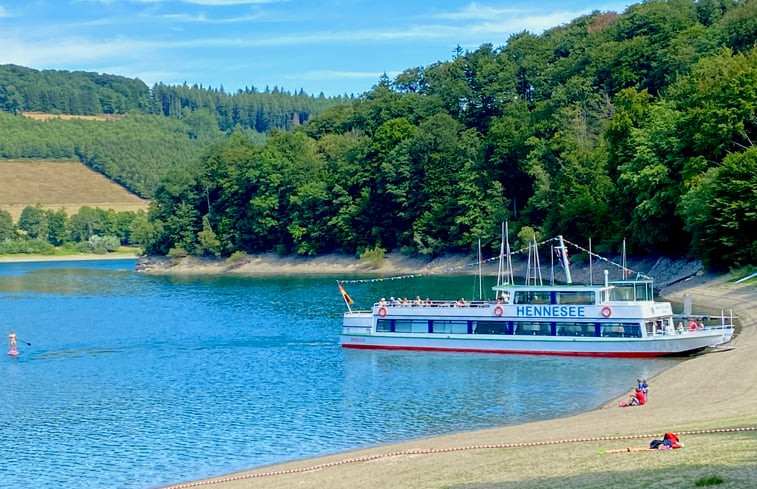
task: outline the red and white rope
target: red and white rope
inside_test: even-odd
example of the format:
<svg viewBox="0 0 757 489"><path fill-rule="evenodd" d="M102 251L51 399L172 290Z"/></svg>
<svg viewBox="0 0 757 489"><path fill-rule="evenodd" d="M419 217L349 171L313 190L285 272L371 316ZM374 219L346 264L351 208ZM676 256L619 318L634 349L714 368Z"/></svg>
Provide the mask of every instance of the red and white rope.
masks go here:
<svg viewBox="0 0 757 489"><path fill-rule="evenodd" d="M304 467L276 471L262 472L226 477L218 479L190 482L169 486L164 489L180 489L211 485L221 483L241 480L300 473L309 472L341 465L370 461L385 458L407 455L419 455L445 453L472 450L526 447L573 443L646 438L662 438L662 433L626 435L576 438L557 440L494 444L474 445L444 448L410 449L351 458ZM724 428L704 430L679 431L675 432L680 436L751 431L757 431L757 427L741 427L739 428Z"/></svg>

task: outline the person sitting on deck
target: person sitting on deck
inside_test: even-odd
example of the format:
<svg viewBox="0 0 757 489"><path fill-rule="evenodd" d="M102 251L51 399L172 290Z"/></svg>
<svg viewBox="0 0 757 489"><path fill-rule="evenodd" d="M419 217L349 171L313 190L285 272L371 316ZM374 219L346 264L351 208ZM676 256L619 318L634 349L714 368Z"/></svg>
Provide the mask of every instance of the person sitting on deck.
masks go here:
<svg viewBox="0 0 757 489"><path fill-rule="evenodd" d="M695 321L694 320L690 320L689 325L689 331L696 331L698 327Z"/></svg>

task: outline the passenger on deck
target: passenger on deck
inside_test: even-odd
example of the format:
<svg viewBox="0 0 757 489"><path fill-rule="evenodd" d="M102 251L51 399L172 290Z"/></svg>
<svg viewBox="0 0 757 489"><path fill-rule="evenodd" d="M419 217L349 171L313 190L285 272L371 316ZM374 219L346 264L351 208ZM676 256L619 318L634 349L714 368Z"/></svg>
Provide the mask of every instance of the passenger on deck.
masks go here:
<svg viewBox="0 0 757 489"><path fill-rule="evenodd" d="M695 321L694 320L690 320L689 325L689 331L696 331L698 327Z"/></svg>
<svg viewBox="0 0 757 489"><path fill-rule="evenodd" d="M386 299L382 297L379 302L379 305L382 306L386 306L387 304Z"/></svg>
<svg viewBox="0 0 757 489"><path fill-rule="evenodd" d="M703 331L705 328L704 324L701 318L698 322L697 326L698 330Z"/></svg>
<svg viewBox="0 0 757 489"><path fill-rule="evenodd" d="M684 327L682 322L679 322L676 329L677 334L682 334L684 331Z"/></svg>
<svg viewBox="0 0 757 489"><path fill-rule="evenodd" d="M671 335L675 334L675 330L671 321L667 321L665 326L664 331L666 335Z"/></svg>
<svg viewBox="0 0 757 489"><path fill-rule="evenodd" d="M467 304L464 298L465 297L463 297L455 303L455 306L458 307L465 307Z"/></svg>
<svg viewBox="0 0 757 489"><path fill-rule="evenodd" d="M413 303L414 306L420 306L422 305L422 301L420 297L421 296L416 296L416 298Z"/></svg>
<svg viewBox="0 0 757 489"><path fill-rule="evenodd" d="M427 297L424 302L424 305L429 307L433 304L432 303L429 297Z"/></svg>

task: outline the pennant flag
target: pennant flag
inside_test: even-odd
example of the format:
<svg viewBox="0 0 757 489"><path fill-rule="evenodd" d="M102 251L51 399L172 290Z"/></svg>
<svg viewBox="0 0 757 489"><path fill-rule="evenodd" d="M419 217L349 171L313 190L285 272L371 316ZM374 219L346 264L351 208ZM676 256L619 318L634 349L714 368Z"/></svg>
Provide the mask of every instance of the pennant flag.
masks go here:
<svg viewBox="0 0 757 489"><path fill-rule="evenodd" d="M566 268L566 266L570 264L568 257L568 251L566 248L556 247L555 246L554 251L556 256L562 268Z"/></svg>
<svg viewBox="0 0 757 489"><path fill-rule="evenodd" d="M338 284L338 288L344 299L347 304L353 304L354 302L352 298L348 295L346 291L341 284Z"/></svg>

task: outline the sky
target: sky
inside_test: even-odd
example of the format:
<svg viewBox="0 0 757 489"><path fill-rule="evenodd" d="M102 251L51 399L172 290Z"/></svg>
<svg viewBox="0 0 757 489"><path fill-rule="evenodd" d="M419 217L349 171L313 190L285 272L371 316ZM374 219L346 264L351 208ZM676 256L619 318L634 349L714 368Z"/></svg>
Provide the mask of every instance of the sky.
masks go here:
<svg viewBox="0 0 757 489"><path fill-rule="evenodd" d="M497 47L505 45L509 36L525 30L537 34L595 10L623 12L633 2L626 0L417 0L0 0L0 64L14 64L33 68L106 73L140 79L150 87L157 83L200 85L230 92L253 87L259 90L276 87L291 92L302 90L313 95L358 95L371 89L385 72L391 79L406 69L450 60L457 45L470 52L487 42Z"/></svg>

